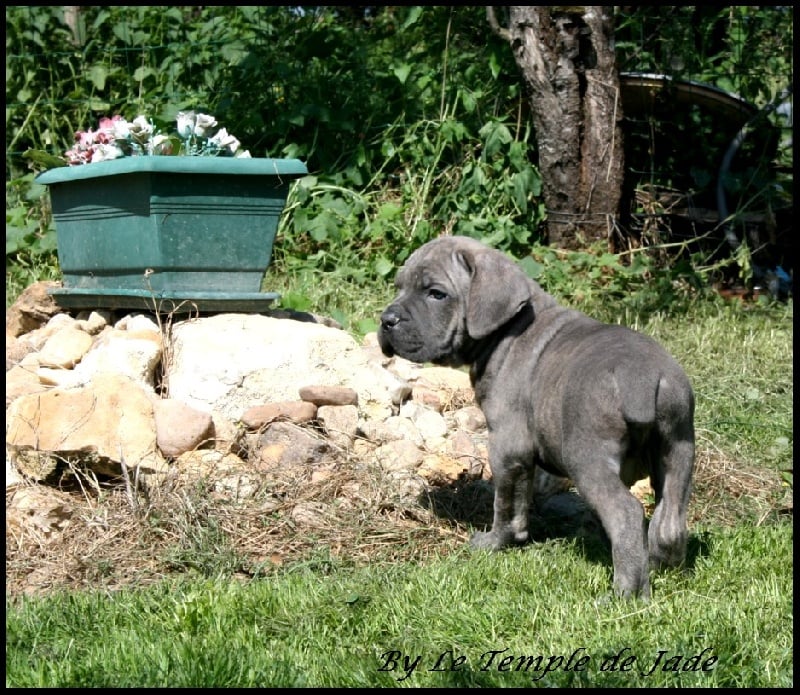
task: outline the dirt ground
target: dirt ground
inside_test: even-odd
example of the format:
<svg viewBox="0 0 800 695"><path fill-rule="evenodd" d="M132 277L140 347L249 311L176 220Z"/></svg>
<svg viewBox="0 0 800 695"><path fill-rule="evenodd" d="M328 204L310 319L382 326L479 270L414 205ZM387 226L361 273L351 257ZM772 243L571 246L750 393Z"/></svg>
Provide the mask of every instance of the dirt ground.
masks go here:
<svg viewBox="0 0 800 695"><path fill-rule="evenodd" d="M244 496L231 493L213 473L200 478L176 475L151 487L118 480L101 481L72 469L56 487L22 482L6 491L6 595L11 596L75 589L135 587L186 574L248 578L267 575L283 565L297 561L317 563L417 562L449 553L466 543L472 529L485 527L492 519L492 487L487 480L462 480L445 485L408 487L396 483L369 461L345 455L326 464L277 470L265 476L261 485ZM769 523L782 515L792 515L792 491L781 483L779 473L736 465L714 451L699 449L689 519L690 529L700 526L732 525L747 519L755 524ZM603 536L591 513L581 506L574 491L567 492L567 514L532 514L534 541L560 536ZM652 511L652 500L645 491L640 496L647 511Z"/></svg>

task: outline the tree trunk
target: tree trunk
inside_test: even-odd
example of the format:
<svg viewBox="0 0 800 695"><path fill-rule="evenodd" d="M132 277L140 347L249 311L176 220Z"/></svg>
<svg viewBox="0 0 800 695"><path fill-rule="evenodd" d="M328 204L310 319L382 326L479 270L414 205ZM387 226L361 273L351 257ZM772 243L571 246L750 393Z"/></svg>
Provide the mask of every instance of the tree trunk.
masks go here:
<svg viewBox="0 0 800 695"><path fill-rule="evenodd" d="M547 212L547 240L553 246L576 249L596 240L607 240L611 244L615 221L618 217L624 170L618 76L613 46L613 8L608 6L564 7L542 6L512 6L508 8L508 28L499 27L492 7L487 8L487 17L494 30L509 41L529 96L538 149L539 168L543 179L543 194Z"/></svg>

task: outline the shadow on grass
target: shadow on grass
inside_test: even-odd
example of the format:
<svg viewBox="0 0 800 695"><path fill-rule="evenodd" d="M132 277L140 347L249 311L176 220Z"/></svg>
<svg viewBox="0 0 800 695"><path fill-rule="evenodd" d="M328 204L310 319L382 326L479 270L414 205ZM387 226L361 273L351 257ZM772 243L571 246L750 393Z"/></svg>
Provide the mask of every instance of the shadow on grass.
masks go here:
<svg viewBox="0 0 800 695"><path fill-rule="evenodd" d="M569 490L535 501L530 512L529 533L530 543L539 543L554 539L575 539L577 547L590 562L601 564L612 570L613 566L610 542L597 516L574 490ZM464 481L460 480L447 486L438 487L428 493L419 502L440 518L474 530L487 530L491 527L493 515L493 487L491 482L482 480ZM709 535L707 531L689 534L685 570L691 572L698 558L709 555Z"/></svg>

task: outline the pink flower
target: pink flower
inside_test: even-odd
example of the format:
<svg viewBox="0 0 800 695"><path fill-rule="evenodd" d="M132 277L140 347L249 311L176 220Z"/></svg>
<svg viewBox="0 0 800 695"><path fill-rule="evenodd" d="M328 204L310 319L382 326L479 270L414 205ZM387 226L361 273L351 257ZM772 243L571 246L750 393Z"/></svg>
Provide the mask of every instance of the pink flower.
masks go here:
<svg viewBox="0 0 800 695"><path fill-rule="evenodd" d="M90 163L92 154L91 150L85 149L82 150L76 148L69 150L65 153L68 161L69 165L80 165Z"/></svg>
<svg viewBox="0 0 800 695"><path fill-rule="evenodd" d="M94 132L90 129L84 132L78 132L75 134L76 142L81 147L87 148L94 144Z"/></svg>
<svg viewBox="0 0 800 695"><path fill-rule="evenodd" d="M75 145L65 153L68 164L75 165L109 160L127 156L166 155L250 157L249 152L241 149L241 142L224 128L218 128L218 122L213 116L192 111L177 113L177 137L162 134L146 116L140 115L130 122L120 115L99 118L97 131L91 129L75 132Z"/></svg>

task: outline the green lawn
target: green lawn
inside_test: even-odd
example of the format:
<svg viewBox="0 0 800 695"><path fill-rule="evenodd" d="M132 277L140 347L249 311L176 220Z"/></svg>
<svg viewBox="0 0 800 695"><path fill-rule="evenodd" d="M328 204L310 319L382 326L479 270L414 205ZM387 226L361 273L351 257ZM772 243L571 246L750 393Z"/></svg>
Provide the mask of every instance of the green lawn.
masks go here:
<svg viewBox="0 0 800 695"><path fill-rule="evenodd" d="M402 509L393 511L403 524L390 526L385 507L373 500L343 509L337 529L284 540L298 550L280 566L255 565L243 550L250 539L232 536L238 509L194 503L195 515L152 514L111 537L110 545L137 544L161 579L137 586L123 580L99 543L88 557L95 567L75 589L34 597L7 594L6 685L13 687L127 687L366 686L407 687L525 686L648 687L787 687L793 685L793 320L792 305L730 305L711 301L634 320L634 326L662 341L687 369L697 394L698 461L690 517L688 570L653 573L651 603L609 599L612 569L608 547L589 536L574 533L497 554L472 553L464 543L471 521L437 520ZM293 526L277 512L258 520L262 534L273 524L291 535ZM616 307L599 305L595 313L611 319ZM392 539L380 551L382 534ZM365 559L364 547L379 549Z"/></svg>
<svg viewBox="0 0 800 695"><path fill-rule="evenodd" d="M692 542L694 553L688 572L670 571L654 575L654 599L648 604L608 598L609 565L594 561L578 541L554 541L500 554L471 553L467 548L441 559L364 567L288 568L273 576L242 583L228 579L165 582L146 590L55 595L44 599L7 602L7 685L27 687L149 687L365 686L432 687L466 686L727 687L789 686L793 683L792 590L792 526L787 523L761 527L695 529Z"/></svg>

